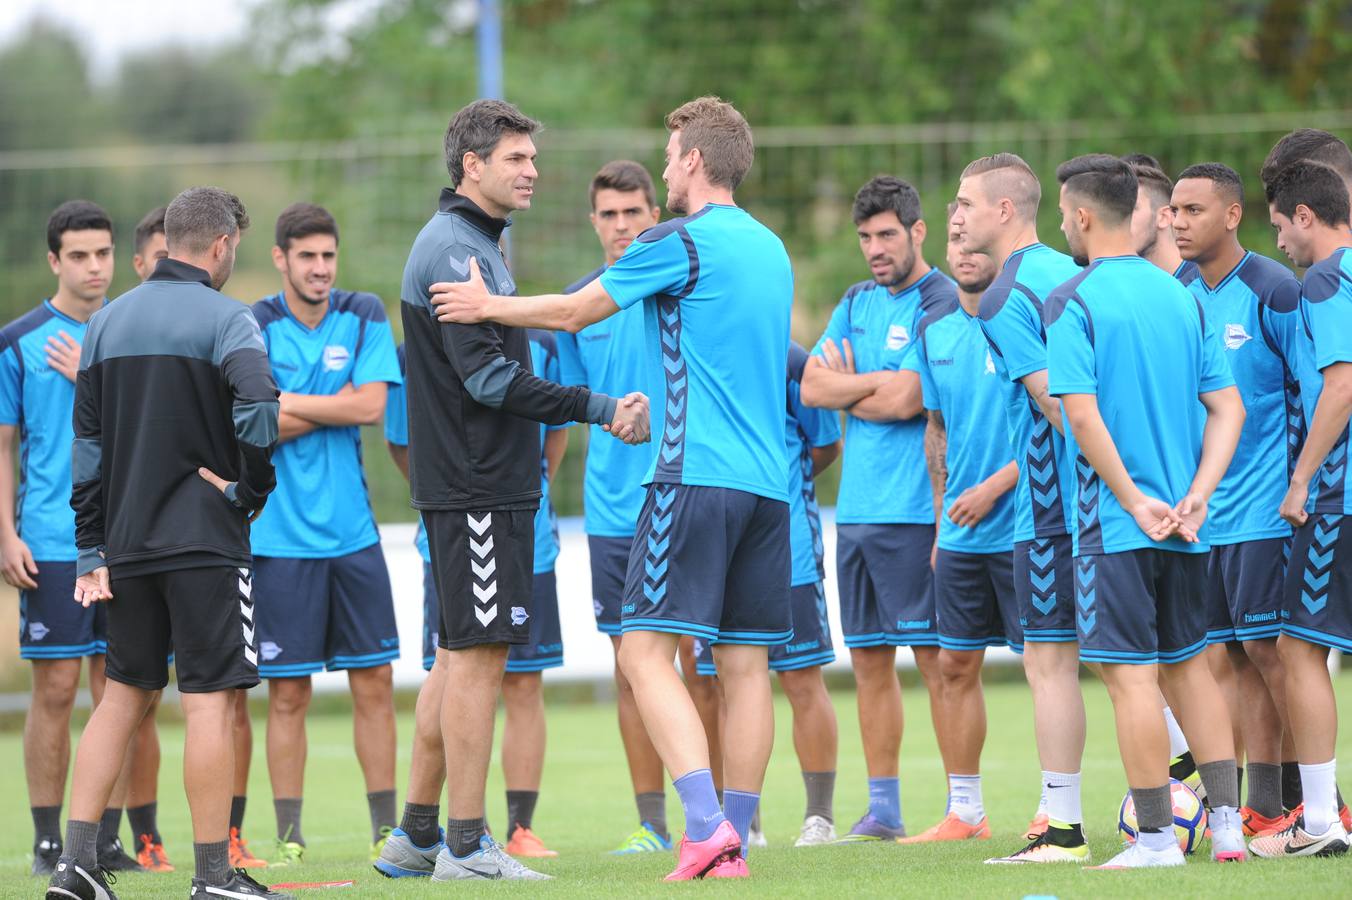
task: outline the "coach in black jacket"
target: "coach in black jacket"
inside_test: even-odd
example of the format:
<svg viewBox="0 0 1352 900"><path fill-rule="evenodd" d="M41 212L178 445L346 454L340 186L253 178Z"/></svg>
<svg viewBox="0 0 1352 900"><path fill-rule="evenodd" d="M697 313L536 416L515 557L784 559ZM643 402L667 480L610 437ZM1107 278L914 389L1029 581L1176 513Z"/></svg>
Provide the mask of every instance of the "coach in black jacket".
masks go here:
<svg viewBox="0 0 1352 900"><path fill-rule="evenodd" d="M107 691L79 742L65 849L47 896L111 897L94 863L98 824L132 735L156 692L167 684L167 657L172 644L186 722L185 785L193 821L196 863L194 890L256 884L229 869L227 844L232 784L220 774L233 771L233 692L258 684L250 582L249 524L276 483L270 456L278 434L278 396L257 322L246 306L218 293L233 269L235 250L249 219L238 198L217 188L192 188L169 204L164 221L169 254L146 281L91 318L76 383L72 475L78 556L75 600L84 604L108 601Z"/></svg>

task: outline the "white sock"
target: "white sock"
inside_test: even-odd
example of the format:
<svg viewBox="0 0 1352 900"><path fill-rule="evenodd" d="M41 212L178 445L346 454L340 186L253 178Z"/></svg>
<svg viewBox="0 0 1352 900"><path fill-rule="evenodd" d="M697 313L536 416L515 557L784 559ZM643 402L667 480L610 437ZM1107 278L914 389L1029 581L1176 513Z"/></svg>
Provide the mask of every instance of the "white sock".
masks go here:
<svg viewBox="0 0 1352 900"><path fill-rule="evenodd" d="M1177 847L1178 840L1172 826L1159 832L1143 831L1138 834L1138 843L1142 848L1156 853L1168 851L1172 847Z"/></svg>
<svg viewBox="0 0 1352 900"><path fill-rule="evenodd" d="M1323 764L1299 765L1304 799L1305 831L1314 836L1324 835L1338 819L1336 799L1336 759Z"/></svg>
<svg viewBox="0 0 1352 900"><path fill-rule="evenodd" d="M1048 815L1048 793L1046 779L1046 772L1043 772L1043 776L1039 801L1036 812L1037 816Z"/></svg>
<svg viewBox="0 0 1352 900"><path fill-rule="evenodd" d="M961 775L949 774L949 811L957 815L965 824L973 826L979 823L985 816L982 796L980 775Z"/></svg>
<svg viewBox="0 0 1352 900"><path fill-rule="evenodd" d="M1048 818L1059 827L1080 824L1082 820L1080 783L1081 779L1080 773L1060 773L1043 770L1042 775Z"/></svg>
<svg viewBox="0 0 1352 900"><path fill-rule="evenodd" d="M1186 738L1171 709L1167 705L1162 709L1169 737L1171 758L1176 758L1189 751Z"/></svg>

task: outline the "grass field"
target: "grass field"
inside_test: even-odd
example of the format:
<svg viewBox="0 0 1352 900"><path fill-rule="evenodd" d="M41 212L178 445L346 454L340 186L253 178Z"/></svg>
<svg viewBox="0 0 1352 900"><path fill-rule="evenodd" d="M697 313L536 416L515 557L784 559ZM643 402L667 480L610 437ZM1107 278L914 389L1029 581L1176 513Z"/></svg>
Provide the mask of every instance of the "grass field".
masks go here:
<svg viewBox="0 0 1352 900"><path fill-rule="evenodd" d="M995 836L992 841L955 845L902 846L863 845L792 849L803 807L803 789L788 733L788 706L781 699L777 708L778 738L767 778L762 813L771 848L751 854L752 880L684 887L660 883L673 860L666 854L614 858L606 854L635 826L632 798L611 707L567 702L550 710L550 744L535 830L562 855L539 866L557 879L544 885L475 884L474 890L538 892L550 896L657 896L682 891L773 895L777 897L892 896L977 898L1155 896L1171 897L1339 895L1352 868L1352 860L1263 862L1221 868L1199 855L1185 870L1133 873L1087 872L1071 867L993 867L980 864L985 857L1014 850L1037 801L1037 769L1028 692L1021 683L1002 683L988 687L990 730L983 766L985 798ZM411 880L388 881L367 863L368 826L363 789L350 742L350 723L338 714L312 717L304 828L309 848L301 868L262 870L264 882L356 879L354 888L298 893L308 897L431 897L470 889ZM1086 829L1096 860L1103 861L1116 850L1116 813L1124 788L1106 695L1098 682L1085 682L1090 721L1084 790ZM181 726L163 727L164 763L161 779L160 819L168 851L181 870L173 875L125 875L115 886L122 898L185 897L193 861L186 805L181 792ZM945 785L923 694L907 675L908 730L902 753L902 810L913 833L929 825L944 812ZM41 883L27 877L31 839L18 733L0 733L5 768L0 771L0 795L9 799L0 840L0 898L40 896ZM841 753L836 800L837 823L845 828L865 809L866 795L853 695L835 694L840 721ZM256 719L258 741L245 832L259 856L269 849L273 822L270 794L261 752L262 722ZM495 766L490 778L490 822L500 827L505 816L501 777ZM1352 693L1352 675L1337 680L1345 718ZM412 720L404 715L399 722L401 754L406 752ZM678 825L679 807L671 791L668 811ZM1352 760L1352 744L1344 736L1340 757Z"/></svg>

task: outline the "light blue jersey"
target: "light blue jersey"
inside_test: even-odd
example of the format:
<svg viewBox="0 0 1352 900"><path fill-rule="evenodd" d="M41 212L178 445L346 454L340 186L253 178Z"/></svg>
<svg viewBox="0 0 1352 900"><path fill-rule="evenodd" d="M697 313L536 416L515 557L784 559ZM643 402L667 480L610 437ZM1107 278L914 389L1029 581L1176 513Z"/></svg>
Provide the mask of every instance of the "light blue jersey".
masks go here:
<svg viewBox="0 0 1352 900"><path fill-rule="evenodd" d="M843 524L933 524L933 498L924 455L925 416L894 422L872 422L847 414L840 489L837 504L837 522ZM825 340L832 339L839 350L843 340L850 340L857 373L899 370L908 355L912 354L914 338L925 311L940 303L957 300L955 282L934 268L916 282L897 294L871 280L859 283L848 289L834 311L826 329L812 352L820 356Z"/></svg>
<svg viewBox="0 0 1352 900"><path fill-rule="evenodd" d="M662 388L652 389L646 380L651 376L648 358L649 346L642 304L635 304L603 320L586 327L576 334L558 333L557 344L562 384L587 386L590 390L618 398L637 390L649 395L656 416ZM599 425L590 426L584 483L585 532L596 537L632 537L646 493L644 483L657 449L656 442L629 446L614 438ZM603 266L566 288L564 293L573 293L600 276Z"/></svg>
<svg viewBox="0 0 1352 900"><path fill-rule="evenodd" d="M1185 286L1140 256L1102 257L1052 293L1045 306L1048 342L1049 388L1052 395L1092 394L1128 474L1145 494L1173 505L1181 501L1190 486L1200 460L1206 412L1197 396L1235 385L1212 321ZM1116 553L1145 547L1193 554L1209 551L1209 525L1204 524L1199 543L1185 543L1178 535L1156 544L1144 533L1080 453L1075 435L1067 422L1067 451L1075 461L1078 484L1074 529L1075 555Z"/></svg>
<svg viewBox="0 0 1352 900"><path fill-rule="evenodd" d="M1269 258L1249 252L1214 288L1208 286L1196 267L1181 279L1201 304L1205 315L1221 336L1226 358L1248 413L1234 458L1210 500L1208 514L1213 546L1289 536L1292 529L1277 513L1288 486L1294 447L1300 442L1302 420L1296 374L1299 352L1299 283L1288 268Z"/></svg>
<svg viewBox="0 0 1352 900"><path fill-rule="evenodd" d="M290 558L330 558L349 554L377 543L378 537L362 467L359 427L324 427L279 445L273 455L278 484L259 519L252 526L251 543L255 556ZM381 381L394 385L403 384L389 323L381 299L371 294L333 290L327 313L314 329L304 326L291 314L282 295L268 297L253 306L280 392L333 396L349 383L354 387Z"/></svg>
<svg viewBox="0 0 1352 900"><path fill-rule="evenodd" d="M45 348L48 340L63 331L82 344L88 326L59 312L48 299L0 330L0 424L18 426L20 439L19 483L16 500L16 520L19 534L36 561L67 562L76 560L74 513L71 505L74 383L48 364Z"/></svg>
<svg viewBox="0 0 1352 900"><path fill-rule="evenodd" d="M1300 308L1304 349L1301 354L1300 387L1307 422L1311 422L1323 387L1323 370L1336 363L1352 363L1352 250L1341 248L1308 269L1303 282ZM1349 470L1348 459L1349 429L1347 423L1311 483L1307 510L1313 513L1340 515L1352 514L1352 491L1348 490Z"/></svg>
<svg viewBox="0 0 1352 900"><path fill-rule="evenodd" d="M815 491L813 449L833 444L840 439L839 419L835 411L805 406L801 400L801 379L808 357L806 350L795 342L790 345L788 363L786 445L789 463L790 539L791 549L791 587L816 583L825 578L824 549L818 504Z"/></svg>
<svg viewBox="0 0 1352 900"><path fill-rule="evenodd" d="M1015 514L1014 492L1008 492L998 499L988 514L974 527L959 527L948 518L949 507L964 491L981 483L1014 460L1007 433L999 424L1005 401L1001 379L978 317L969 315L956 299L931 308L920 322L916 336L916 351L903 366L920 374L925 409L942 413L947 437L947 477L937 545L944 550L974 554L1007 553L1013 551Z"/></svg>
<svg viewBox="0 0 1352 900"><path fill-rule="evenodd" d="M402 383L388 387L385 417L385 438L391 444L406 448L409 442L408 431L408 417L406 387ZM431 563L431 558L426 534L420 516L415 534L415 544L424 562ZM406 374L405 345L401 342L397 348L397 356L401 376Z"/></svg>
<svg viewBox="0 0 1352 900"><path fill-rule="evenodd" d="M662 374L647 381L666 384L663 395L651 397L653 417L662 421L656 456L644 481L728 488L788 502L783 432L786 398L786 370L794 276L782 240L748 213L735 206L709 204L696 213L647 229L599 279L621 310L643 302L649 365Z"/></svg>
<svg viewBox="0 0 1352 900"><path fill-rule="evenodd" d="M550 483L548 475L548 464L544 454L545 438L549 432L567 429L572 423L550 426L542 423L540 427L541 433L541 497L534 524L535 540L534 563L534 573L539 574L553 571L559 551L557 520L550 496ZM550 382L561 383L558 346L555 333L546 330L530 329L528 333L533 374Z"/></svg>
<svg viewBox="0 0 1352 900"><path fill-rule="evenodd" d="M1043 306L1051 291L1082 271L1070 257L1037 242L1012 253L982 298L980 312L982 329L991 347L993 361L1001 381L1012 449L1019 466L1019 479L1015 492L1015 542L1024 542L1039 537L1054 537L1068 533L1075 490L1064 439L1042 412L1020 379L1047 369L1046 337L1043 322Z"/></svg>

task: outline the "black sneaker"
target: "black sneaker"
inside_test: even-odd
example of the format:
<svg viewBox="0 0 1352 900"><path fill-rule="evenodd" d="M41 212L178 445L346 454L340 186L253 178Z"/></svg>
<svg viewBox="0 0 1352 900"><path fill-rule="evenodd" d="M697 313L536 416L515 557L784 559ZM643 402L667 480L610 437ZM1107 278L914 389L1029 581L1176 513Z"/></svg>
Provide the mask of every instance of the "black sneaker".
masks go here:
<svg viewBox="0 0 1352 900"><path fill-rule="evenodd" d="M46 900L117 900L116 895L109 886L109 882L116 882L116 877L97 867L93 872L87 871L76 863L75 858L62 856L58 861L49 882L45 896Z"/></svg>
<svg viewBox="0 0 1352 900"><path fill-rule="evenodd" d="M35 876L52 876L63 849L60 840L48 837L44 837L36 842L33 848L33 860L31 874Z"/></svg>
<svg viewBox="0 0 1352 900"><path fill-rule="evenodd" d="M123 845L118 837L114 838L98 848L97 857L99 867L110 872L142 872L146 871L135 859L126 853Z"/></svg>
<svg viewBox="0 0 1352 900"><path fill-rule="evenodd" d="M222 885L208 885L203 879L197 878L192 879L189 897L195 900L208 900L208 898L226 898L226 900L254 900L254 898L267 898L267 900L293 900L292 895L272 891L252 878L244 868L236 868L227 882Z"/></svg>

